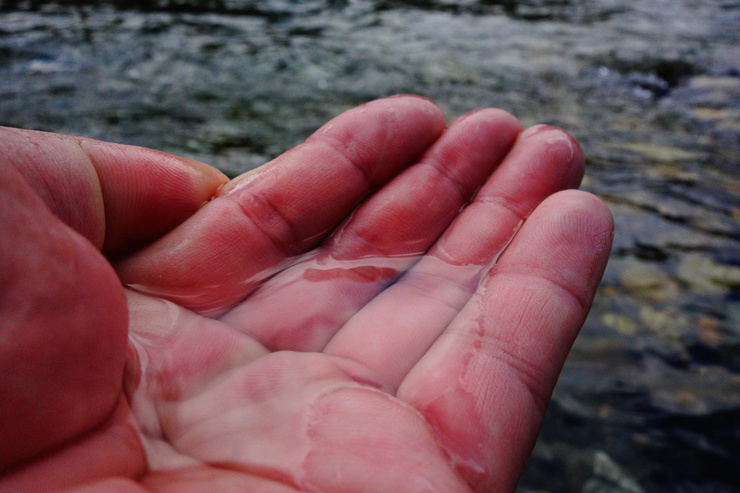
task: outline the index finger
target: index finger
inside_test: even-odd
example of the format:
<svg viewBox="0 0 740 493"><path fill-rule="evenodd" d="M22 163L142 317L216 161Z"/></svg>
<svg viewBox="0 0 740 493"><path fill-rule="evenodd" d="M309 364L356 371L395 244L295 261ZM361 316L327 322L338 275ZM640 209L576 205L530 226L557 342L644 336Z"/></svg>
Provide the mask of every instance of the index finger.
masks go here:
<svg viewBox="0 0 740 493"><path fill-rule="evenodd" d="M140 291L168 299L200 313L211 315L219 314L248 295L265 279L281 269L287 262L315 245L340 222L367 195L381 186L420 156L441 134L445 125L444 115L434 104L424 98L404 96L374 101L344 113L321 128L304 143L264 166L246 174L225 187L217 197L167 236L118 264L117 269L123 281Z"/></svg>

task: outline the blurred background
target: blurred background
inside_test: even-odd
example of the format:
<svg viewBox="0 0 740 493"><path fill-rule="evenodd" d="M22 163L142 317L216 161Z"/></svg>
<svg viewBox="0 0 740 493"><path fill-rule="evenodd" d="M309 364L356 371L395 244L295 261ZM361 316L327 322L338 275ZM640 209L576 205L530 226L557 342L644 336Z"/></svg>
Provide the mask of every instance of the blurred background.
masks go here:
<svg viewBox="0 0 740 493"><path fill-rule="evenodd" d="M232 176L261 164L299 142L328 119L359 103L397 93L417 93L435 100L451 119L471 109L494 105L516 114L526 125L542 122L565 127L580 140L589 159L583 188L603 197L614 213L617 229L611 260L591 314L563 371L540 437L521 482L519 492L740 492L740 0L481 0L455 1L389 0L136 0L82 1L0 0L0 124L73 134L156 148L213 164Z"/></svg>

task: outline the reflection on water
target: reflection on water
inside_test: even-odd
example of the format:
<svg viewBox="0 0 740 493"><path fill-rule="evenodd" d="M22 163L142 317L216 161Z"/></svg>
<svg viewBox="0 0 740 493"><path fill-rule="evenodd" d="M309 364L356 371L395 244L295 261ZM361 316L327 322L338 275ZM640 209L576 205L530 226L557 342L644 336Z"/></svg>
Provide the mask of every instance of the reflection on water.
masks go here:
<svg viewBox="0 0 740 493"><path fill-rule="evenodd" d="M592 313L564 371L540 439L522 481L521 491L733 491L740 459L740 225L740 123L740 3L733 0L633 0L525 0L416 1L412 0L267 0L56 2L0 0L0 123L90 136L159 148L212 163L233 174L262 163L296 143L329 118L359 102L400 92L422 93L438 102L450 117L480 106L499 106L517 115L527 124L543 122L567 127L580 139L590 160L584 187L608 201L618 228L611 261Z"/></svg>

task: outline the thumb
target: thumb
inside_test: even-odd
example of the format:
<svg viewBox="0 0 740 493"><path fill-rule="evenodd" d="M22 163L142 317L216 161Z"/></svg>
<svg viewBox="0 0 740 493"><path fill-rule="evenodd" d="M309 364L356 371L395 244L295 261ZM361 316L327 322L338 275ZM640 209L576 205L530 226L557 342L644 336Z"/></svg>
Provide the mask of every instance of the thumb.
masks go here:
<svg viewBox="0 0 740 493"><path fill-rule="evenodd" d="M112 411L120 395L127 342L127 312L122 288L111 266L89 241L58 219L13 166L0 166L0 288L0 376L0 472L60 445L102 423Z"/></svg>

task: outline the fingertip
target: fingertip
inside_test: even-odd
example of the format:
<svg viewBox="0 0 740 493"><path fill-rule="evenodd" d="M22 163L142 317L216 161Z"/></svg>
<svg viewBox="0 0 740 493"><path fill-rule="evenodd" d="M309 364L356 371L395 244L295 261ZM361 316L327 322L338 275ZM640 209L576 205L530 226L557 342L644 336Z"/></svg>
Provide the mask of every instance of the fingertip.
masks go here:
<svg viewBox="0 0 740 493"><path fill-rule="evenodd" d="M590 237L593 259L594 272L594 283L599 284L611 250L614 234L614 222L612 214L605 202L595 195L581 190L571 190L564 194L567 199L573 201L573 210L580 215L581 227L585 235Z"/></svg>
<svg viewBox="0 0 740 493"><path fill-rule="evenodd" d="M188 158L168 154L161 151L147 149L148 151L162 154L168 158L173 160L173 165L181 169L190 175L193 186L195 190L211 194L214 190L228 182L229 178L220 170L208 164Z"/></svg>
<svg viewBox="0 0 740 493"><path fill-rule="evenodd" d="M101 250L110 258L119 258L155 240L178 225L214 196L218 189L228 182L228 178L217 169L197 161L172 155L161 151L135 146L79 138L78 142L95 169L101 185L105 208L105 240Z"/></svg>
<svg viewBox="0 0 740 493"><path fill-rule="evenodd" d="M412 94L399 94L367 103L359 107L370 106L384 106L392 110L394 114L401 118L407 119L411 123L418 123L423 122L429 125L431 131L438 134L442 132L446 125L446 118L440 107L433 101L423 96Z"/></svg>
<svg viewBox="0 0 740 493"><path fill-rule="evenodd" d="M576 186L582 180L585 170L585 157L582 148L577 140L566 131L558 127L543 124L530 127L524 130L519 136L519 141L530 141L526 144L530 146L537 142L542 148L545 154L555 157L556 161L561 164L563 170L574 175Z"/></svg>
<svg viewBox="0 0 740 493"><path fill-rule="evenodd" d="M228 177L215 167L192 159L173 155L162 151L136 146L107 142L84 138L79 138L79 144L89 157L102 180L117 174L122 175L132 181L138 178L153 179L160 185L167 185L168 180L176 180L179 187L187 185L196 196L206 194L210 196L214 190L228 181ZM121 182L111 182L107 188L118 186ZM125 173L138 175L128 177Z"/></svg>
<svg viewBox="0 0 740 493"><path fill-rule="evenodd" d="M538 208L555 210L551 220L555 223L576 225L597 235L606 235L612 237L614 229L614 222L610 209L600 198L593 194L582 190L565 190L549 196Z"/></svg>
<svg viewBox="0 0 740 493"><path fill-rule="evenodd" d="M430 99L424 96L416 94L410 93L400 93L402 94L397 94L376 100L375 101L390 100L403 99L407 99L414 100L429 104L435 107L439 107L436 103ZM374 101L369 101L371 103Z"/></svg>
<svg viewBox="0 0 740 493"><path fill-rule="evenodd" d="M576 139L568 132L562 128L547 124L537 124L524 129L521 135L521 138L528 138L540 134L549 134L554 137L558 137L566 139L574 146L580 148L580 146Z"/></svg>
<svg viewBox="0 0 740 493"><path fill-rule="evenodd" d="M570 291L584 306L588 306L601 279L610 253L614 227L611 213L605 203L593 194L578 190L566 190L554 194L543 201L525 222L521 231L513 241L511 250L504 253L501 260L508 266L503 269L525 270L548 279Z"/></svg>
<svg viewBox="0 0 740 493"><path fill-rule="evenodd" d="M467 112L454 120L453 125L457 125L463 122L469 123L472 119L480 124L493 123L511 130L518 134L522 132L523 126L519 119L510 113L502 109L494 108L482 108Z"/></svg>
<svg viewBox="0 0 740 493"><path fill-rule="evenodd" d="M465 176L458 176L458 180L467 181L471 176L468 171L462 172L462 163L477 163L475 168L480 168L486 174L477 177L475 188L479 188L481 184L502 162L510 151L522 129L520 122L513 116L505 111L493 108L486 108L468 112L453 121L447 128L444 134L430 150L422 161L431 160L448 169L451 175L460 174Z"/></svg>
<svg viewBox="0 0 740 493"><path fill-rule="evenodd" d="M366 103L367 104L371 104L377 101L385 101L394 103L400 101L406 104L415 105L426 110L433 114L444 117L443 112L436 103L427 97L415 94L399 94Z"/></svg>
<svg viewBox="0 0 740 493"><path fill-rule="evenodd" d="M407 121L406 127L410 129L415 128L428 127L428 131L438 135L446 127L446 117L438 105L426 97L410 94L399 94L383 98L368 101L354 108L347 110L331 120L320 128L314 135L308 139L309 141L319 135L334 131L338 123L347 124L352 119L361 116L357 122L366 128L375 118L389 118L388 124L392 125L397 121Z"/></svg>

